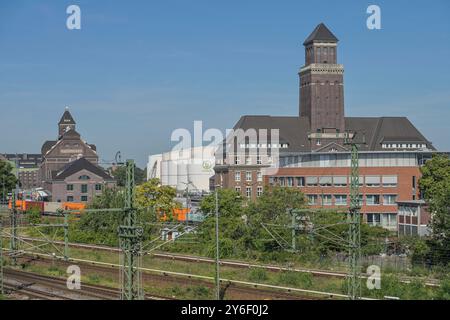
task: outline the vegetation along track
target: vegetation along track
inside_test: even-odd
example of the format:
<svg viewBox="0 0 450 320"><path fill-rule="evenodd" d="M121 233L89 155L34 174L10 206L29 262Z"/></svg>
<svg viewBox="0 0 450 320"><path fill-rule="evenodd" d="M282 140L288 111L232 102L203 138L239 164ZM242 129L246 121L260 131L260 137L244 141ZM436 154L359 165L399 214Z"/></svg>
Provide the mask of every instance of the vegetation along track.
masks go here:
<svg viewBox="0 0 450 320"><path fill-rule="evenodd" d="M321 277L331 277L344 279L348 276L346 272L301 268L293 268L276 265L254 264L241 261L225 260L220 260L220 265L229 267L240 268L258 268L273 272L278 272L287 271L311 274L312 276ZM210 258L198 256L177 254L161 252L152 252L152 256L156 258L162 259L182 261L190 263L204 263L211 264L215 263L215 260ZM74 248L99 250L115 252L120 252L119 248L101 245L96 245L76 243L69 243L69 246ZM427 279L425 285L432 287L436 287L439 286L440 281L436 279ZM45 241L41 239L26 237L21 237L25 240L30 241ZM402 276L402 282L407 283L411 281L411 277ZM55 244L63 245L64 241L55 241ZM363 274L361 278L367 278Z"/></svg>
<svg viewBox="0 0 450 320"><path fill-rule="evenodd" d="M223 293L226 299L253 299L310 300L315 297L290 291L289 289L282 291L276 289L264 288L264 285L259 286L239 283L223 280L222 285ZM119 275L117 265L109 264L99 265L95 263L90 263L78 261L73 261L69 262L61 260L56 260L49 257L39 256L35 256L32 258L28 257L21 257L20 259L23 264L29 264L45 266L60 266L64 268L75 263L80 267L83 275L93 274L110 278L118 283ZM143 285L159 288L170 286L188 288L193 286L209 288L212 289L214 285L210 279L198 279L194 277L180 276L174 275L169 272L163 272L157 274L142 272ZM146 299L173 299L177 297L168 297L156 296L153 294L145 294Z"/></svg>

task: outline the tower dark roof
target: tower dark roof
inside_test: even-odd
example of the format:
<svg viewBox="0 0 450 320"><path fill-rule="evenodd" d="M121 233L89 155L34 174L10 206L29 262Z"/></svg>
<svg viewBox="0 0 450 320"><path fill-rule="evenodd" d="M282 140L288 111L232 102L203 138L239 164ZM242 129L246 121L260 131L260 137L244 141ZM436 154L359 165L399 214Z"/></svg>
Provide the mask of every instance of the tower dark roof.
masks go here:
<svg viewBox="0 0 450 320"><path fill-rule="evenodd" d="M60 120L58 124L66 124L64 125L71 124L76 124L76 123L71 114L69 111L70 110L66 107L65 111Z"/></svg>
<svg viewBox="0 0 450 320"><path fill-rule="evenodd" d="M309 36L305 41L303 44L306 45L312 42L316 41L333 42L337 42L339 41L333 33L326 27L324 23L320 23Z"/></svg>

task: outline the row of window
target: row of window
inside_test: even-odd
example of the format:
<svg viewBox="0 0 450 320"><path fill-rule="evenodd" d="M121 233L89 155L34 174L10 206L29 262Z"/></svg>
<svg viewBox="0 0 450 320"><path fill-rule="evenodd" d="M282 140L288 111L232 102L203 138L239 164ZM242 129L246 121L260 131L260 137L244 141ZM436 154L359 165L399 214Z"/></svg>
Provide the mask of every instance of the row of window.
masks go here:
<svg viewBox="0 0 450 320"><path fill-rule="evenodd" d="M371 213L367 214L367 222L369 225L376 226L395 228L397 225L397 218L396 214L392 213Z"/></svg>
<svg viewBox="0 0 450 320"><path fill-rule="evenodd" d="M75 200L74 201L74 196L67 196L66 201L69 202L74 202ZM81 196L80 199L81 202L87 202L88 200L88 196Z"/></svg>
<svg viewBox="0 0 450 320"><path fill-rule="evenodd" d="M81 193L87 193L88 191L88 185L86 184L81 184L80 187ZM69 191L74 191L74 185L72 184L67 184L66 186L66 190ZM95 184L95 190L97 191L101 191L102 189L102 185L100 184Z"/></svg>
<svg viewBox="0 0 450 320"><path fill-rule="evenodd" d="M269 184L282 186L295 187L293 186L302 187L306 186L309 187L313 187L317 186L324 187L345 187L349 185L351 181L349 177L345 176L308 176L306 177L269 177ZM360 186L366 185L368 187L397 187L397 176L360 176L358 182Z"/></svg>
<svg viewBox="0 0 450 320"><path fill-rule="evenodd" d="M245 189L247 199L252 197L252 188L251 186L247 186ZM263 193L263 187L259 186L257 188L257 197L260 197ZM236 186L235 189L236 192L241 193L241 188L240 186Z"/></svg>
<svg viewBox="0 0 450 320"><path fill-rule="evenodd" d="M259 144L253 143L242 143L238 146L242 149L258 149L283 148L288 148L290 144L286 143L282 143L278 144L272 143L257 143Z"/></svg>
<svg viewBox="0 0 450 320"><path fill-rule="evenodd" d="M325 194L321 195L313 194L309 194L307 197L309 205L316 205L333 206L333 198L334 200L334 205L339 206L344 206L348 204L349 198L347 195L335 194L337 195ZM392 194L378 195L370 194L366 194L364 200L364 196L360 195L359 205L364 205L364 201L365 199L365 204L369 206L372 205L396 205L397 195ZM382 198L383 202L380 202Z"/></svg>
<svg viewBox="0 0 450 320"><path fill-rule="evenodd" d="M391 148L396 148L411 149L422 148L426 148L426 144L415 144L417 143L410 144L412 143L404 144L388 143L384 143L383 145L382 143L382 148L388 149Z"/></svg>
<svg viewBox="0 0 450 320"><path fill-rule="evenodd" d="M241 163L241 157L239 156L235 156L234 164L236 165L240 165ZM248 165L252 164L252 158L248 156L246 157L245 158L245 164ZM261 166L262 162L261 156L257 156L256 160L256 164ZM270 156L268 159L268 162L271 162Z"/></svg>
<svg viewBox="0 0 450 320"><path fill-rule="evenodd" d="M250 182L251 182L253 178L252 171L246 171L245 174L245 181ZM242 175L241 171L235 171L235 180L236 182L240 182L241 180L241 175ZM262 173L261 171L257 171L257 181L260 182L263 180L262 177Z"/></svg>

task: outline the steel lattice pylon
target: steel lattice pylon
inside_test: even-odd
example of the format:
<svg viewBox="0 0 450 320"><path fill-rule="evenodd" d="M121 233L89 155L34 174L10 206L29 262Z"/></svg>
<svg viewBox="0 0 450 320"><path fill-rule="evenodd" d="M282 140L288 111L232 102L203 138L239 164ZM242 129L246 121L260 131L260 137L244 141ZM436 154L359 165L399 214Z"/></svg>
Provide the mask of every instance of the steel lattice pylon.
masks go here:
<svg viewBox="0 0 450 320"><path fill-rule="evenodd" d="M143 298L142 283L140 267L141 261L141 244L143 233L143 228L138 225L137 211L134 204L135 192L134 169L135 165L133 160L127 160L126 167L126 174L125 215L123 225L119 226L119 235L120 247L122 251L121 258L121 270L120 274L121 284L121 300L139 300Z"/></svg>
<svg viewBox="0 0 450 320"><path fill-rule="evenodd" d="M18 237L17 233L18 229L18 214L16 204L17 191L15 189L12 193L11 209L10 222L11 234L10 239L11 259L11 263L14 267L17 263L17 252L19 247L18 244Z"/></svg>
<svg viewBox="0 0 450 320"><path fill-rule="evenodd" d="M1 211L0 214L0 294L4 295L4 285L3 265L3 216Z"/></svg>
<svg viewBox="0 0 450 320"><path fill-rule="evenodd" d="M360 260L361 256L360 239L361 235L360 230L360 206L359 183L359 166L358 147L355 143L351 143L351 173L350 196L350 206L348 215L349 231L349 256L348 285L348 295L350 299L355 300L361 298L361 282L360 275L361 269Z"/></svg>

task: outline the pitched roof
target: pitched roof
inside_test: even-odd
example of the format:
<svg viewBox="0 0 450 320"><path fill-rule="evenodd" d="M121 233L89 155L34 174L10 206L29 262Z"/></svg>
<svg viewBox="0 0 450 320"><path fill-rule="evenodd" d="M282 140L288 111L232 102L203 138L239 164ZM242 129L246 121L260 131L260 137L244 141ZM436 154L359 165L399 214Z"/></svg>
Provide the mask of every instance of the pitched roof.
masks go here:
<svg viewBox="0 0 450 320"><path fill-rule="evenodd" d="M346 130L359 133L360 137L364 134L367 145L361 147L361 151L382 151L382 143L387 141L392 142L402 142L406 143L410 142L426 144L428 149L435 150L431 142L426 139L414 126L406 117L345 117L345 124ZM279 129L280 143L288 143L289 147L282 152L310 152L311 148L308 136L310 129L309 121L307 117L277 117L264 115L262 116L253 116L247 115L241 117L234 127L234 130L239 129L247 130L252 128L256 130L261 129ZM271 134L268 130L267 135Z"/></svg>
<svg viewBox="0 0 450 320"><path fill-rule="evenodd" d="M270 129L279 129L279 143L286 143L290 146L285 151L306 151L310 150L310 143L307 136L309 129L309 123L308 118L304 117L277 116L259 115L253 116L247 115L241 117L234 127L234 129L240 129L247 130L253 128L257 130L260 129L267 129L268 140L270 140Z"/></svg>
<svg viewBox="0 0 450 320"><path fill-rule="evenodd" d="M58 142L54 140L48 140L50 141L45 141L42 147L41 148L41 154L43 155L47 154L47 152Z"/></svg>
<svg viewBox="0 0 450 320"><path fill-rule="evenodd" d="M406 117L381 117L377 118L361 117L346 117L345 120L346 129L351 131L362 132L365 136L367 145L360 150L381 151L383 142L402 142L406 143L410 142L427 144L427 148L435 150L434 146L421 133Z"/></svg>
<svg viewBox="0 0 450 320"><path fill-rule="evenodd" d="M82 170L86 170L106 180L113 180L115 179L111 176L104 170L100 167L90 162L84 158L81 158L76 160L69 163L65 166L55 175L54 180L63 180L72 175Z"/></svg>
<svg viewBox="0 0 450 320"><path fill-rule="evenodd" d="M67 107L66 107L65 111L62 116L58 124L76 124L76 123L73 118Z"/></svg>
<svg viewBox="0 0 450 320"><path fill-rule="evenodd" d="M303 44L306 45L310 43L315 41L330 42L337 42L339 41L335 35L326 27L324 23L320 23L309 36L305 41Z"/></svg>

